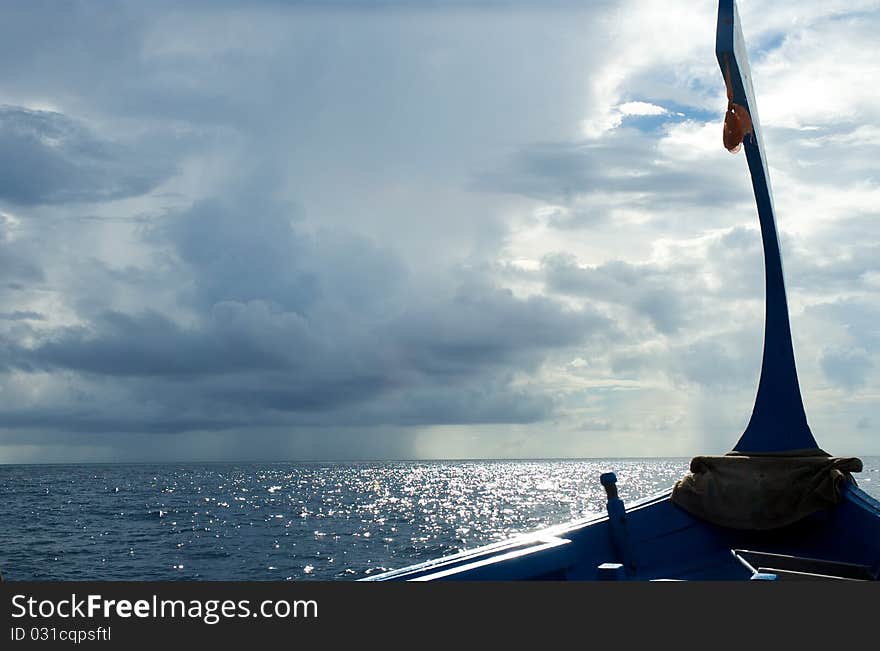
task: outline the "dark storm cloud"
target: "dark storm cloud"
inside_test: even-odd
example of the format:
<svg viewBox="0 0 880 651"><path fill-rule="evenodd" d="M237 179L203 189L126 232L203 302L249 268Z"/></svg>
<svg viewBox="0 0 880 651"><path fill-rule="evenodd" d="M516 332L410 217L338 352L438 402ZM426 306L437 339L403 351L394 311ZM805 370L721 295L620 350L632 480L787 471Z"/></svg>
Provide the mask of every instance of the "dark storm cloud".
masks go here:
<svg viewBox="0 0 880 651"><path fill-rule="evenodd" d="M571 309L547 297L518 298L510 290L488 283L477 274L453 274L426 293L395 255L364 237L336 232L303 233L295 207L246 194L233 200L204 201L165 217L161 225L146 232L152 245L169 247L179 260L173 271L182 279L180 296L197 316L186 326L154 309L131 313L114 310L91 311L92 301L81 304L82 325L40 330L33 345L6 344L5 365L29 372L76 372L98 395L111 379L137 403L154 406L132 418L112 413L120 407L103 407L104 414L76 411L76 421L109 427L144 419L144 432L234 427L247 415L252 425L408 425L533 422L551 413L553 400L515 388L514 373L535 371L550 352L610 336L616 328L608 318L591 309ZM34 418L33 427L49 427L62 420ZM29 412L16 412L14 422L23 423Z"/></svg>
<svg viewBox="0 0 880 651"><path fill-rule="evenodd" d="M59 113L5 106L0 108L0 198L14 204L24 205L78 201L101 201L139 195L147 192L172 173L172 169L143 160L137 151L119 144L101 140L81 124Z"/></svg>
<svg viewBox="0 0 880 651"><path fill-rule="evenodd" d="M604 334L610 324L597 314L565 311L550 300L521 301L503 292L428 306L418 314L403 314L383 328L373 328L367 335L339 341L320 334L334 329L258 302L217 304L201 329L184 329L158 314L128 315L110 312L96 317L89 328L65 328L34 348L17 347L4 353L14 367L28 371L64 369L104 379L116 376L139 381L130 389L166 409L180 399L204 410L201 419L218 423L221 415L246 409L255 424L274 421L266 415L273 412L290 412L287 422L319 424L356 422L410 424L532 421L549 409L539 396L530 398L510 387L508 374L514 369L533 370L548 351ZM379 403L357 413L334 412L371 399ZM456 301L471 301L471 308L453 311ZM149 378L173 384L161 387L143 383ZM308 415L321 412L319 420ZM182 423L193 419L184 415Z"/></svg>
<svg viewBox="0 0 880 651"><path fill-rule="evenodd" d="M253 421L236 421L230 418L213 418L209 416L193 418L178 415L170 418L156 417L144 418L141 414L128 416L123 413L117 414L109 413L105 410L65 409L40 407L32 409L13 409L0 412L0 430L58 430L80 434L124 434L137 433L160 434L176 434L189 431L217 431L256 425Z"/></svg>
<svg viewBox="0 0 880 651"><path fill-rule="evenodd" d="M22 368L45 369L62 368L106 376L162 376L167 378L239 372L245 370L277 368L282 365L290 347L278 349L260 346L262 340L237 320L235 312L247 308L234 304L220 304L212 314L205 329L195 330L182 328L161 314L151 312L135 315L107 312L96 316L87 327L73 327L56 330L40 345L31 349L20 349L17 356ZM298 334L295 323L290 325L290 339L295 340Z"/></svg>
<svg viewBox="0 0 880 651"><path fill-rule="evenodd" d="M285 412L293 415L296 422L318 425L328 420L327 413L345 406L356 404L371 399L380 399L385 392L393 387L389 379L380 374L381 369L376 369L376 373L370 376L360 375L329 377L312 376L300 378L293 374L278 374L252 378L237 382L235 387L218 387L216 382L204 388L202 399L215 400L218 404L231 405L250 410L261 419L265 418L265 411ZM331 416L329 421L340 422L339 418ZM309 416L316 413L321 415L316 420Z"/></svg>

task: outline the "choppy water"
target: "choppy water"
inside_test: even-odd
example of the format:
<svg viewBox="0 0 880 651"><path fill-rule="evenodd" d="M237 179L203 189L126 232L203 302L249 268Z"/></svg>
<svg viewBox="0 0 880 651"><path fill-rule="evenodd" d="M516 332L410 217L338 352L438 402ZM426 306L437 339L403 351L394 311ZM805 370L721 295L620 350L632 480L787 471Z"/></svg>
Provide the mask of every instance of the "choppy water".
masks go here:
<svg viewBox="0 0 880 651"><path fill-rule="evenodd" d="M602 511L605 499L597 476L610 468L617 472L621 496L627 501L665 490L686 471L688 459L631 459L623 460L420 462L344 464L199 464L0 466L0 571L10 580L225 580L352 579L406 565ZM867 458L858 482L866 491L880 499L880 457Z"/></svg>

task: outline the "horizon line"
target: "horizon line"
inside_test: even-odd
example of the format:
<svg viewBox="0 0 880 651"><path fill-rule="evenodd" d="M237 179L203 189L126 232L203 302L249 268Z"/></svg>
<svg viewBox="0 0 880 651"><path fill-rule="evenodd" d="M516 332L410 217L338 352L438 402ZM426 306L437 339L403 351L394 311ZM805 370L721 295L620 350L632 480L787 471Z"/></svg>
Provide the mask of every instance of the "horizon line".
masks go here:
<svg viewBox="0 0 880 651"><path fill-rule="evenodd" d="M698 455L688 455L632 456L612 455L589 457L580 456L566 457L460 457L438 458L393 458L329 459L283 459L279 460L255 459L233 460L194 460L82 461L10 462L0 461L0 466L82 466L111 465L223 465L246 464L364 464L387 463L454 463L477 462L531 462L575 461L632 460L659 460L664 459L689 460ZM880 457L880 453L874 453L854 456L873 457Z"/></svg>

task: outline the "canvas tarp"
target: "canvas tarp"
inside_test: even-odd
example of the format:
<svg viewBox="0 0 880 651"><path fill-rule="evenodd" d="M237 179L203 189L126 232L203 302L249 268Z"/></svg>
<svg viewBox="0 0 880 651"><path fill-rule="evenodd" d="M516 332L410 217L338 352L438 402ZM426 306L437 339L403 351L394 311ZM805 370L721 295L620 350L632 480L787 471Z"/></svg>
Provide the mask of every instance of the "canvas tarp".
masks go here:
<svg viewBox="0 0 880 651"><path fill-rule="evenodd" d="M672 501L693 515L719 525L737 529L764 530L778 528L795 522L820 509L835 505L840 501L840 484L849 477L849 473L862 471L860 459L832 457L820 450L802 450L790 452L754 455L733 452L722 456L699 456L692 459L689 474L675 484L672 494Z"/></svg>

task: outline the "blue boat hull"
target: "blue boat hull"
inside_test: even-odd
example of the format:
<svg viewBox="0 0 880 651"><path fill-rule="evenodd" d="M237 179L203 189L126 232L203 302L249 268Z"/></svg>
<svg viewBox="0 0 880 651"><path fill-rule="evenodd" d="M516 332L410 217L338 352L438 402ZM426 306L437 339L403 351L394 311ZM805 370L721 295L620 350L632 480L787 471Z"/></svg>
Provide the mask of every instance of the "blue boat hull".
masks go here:
<svg viewBox="0 0 880 651"><path fill-rule="evenodd" d="M864 568L863 578L876 578L880 572L880 503L849 482L844 488L841 503L836 507L820 511L790 526L769 531L745 531L720 527L695 518L674 504L670 499L671 491L633 504L626 511L626 542L631 568L621 556L621 540L607 515L570 523L365 579L374 581L395 580L594 580L604 578L599 566L605 564L623 565L616 578L632 580L745 580L756 578L757 569L742 560L748 554L735 554L735 549L811 560L813 569L840 563ZM786 573L785 577L821 578L823 571Z"/></svg>

